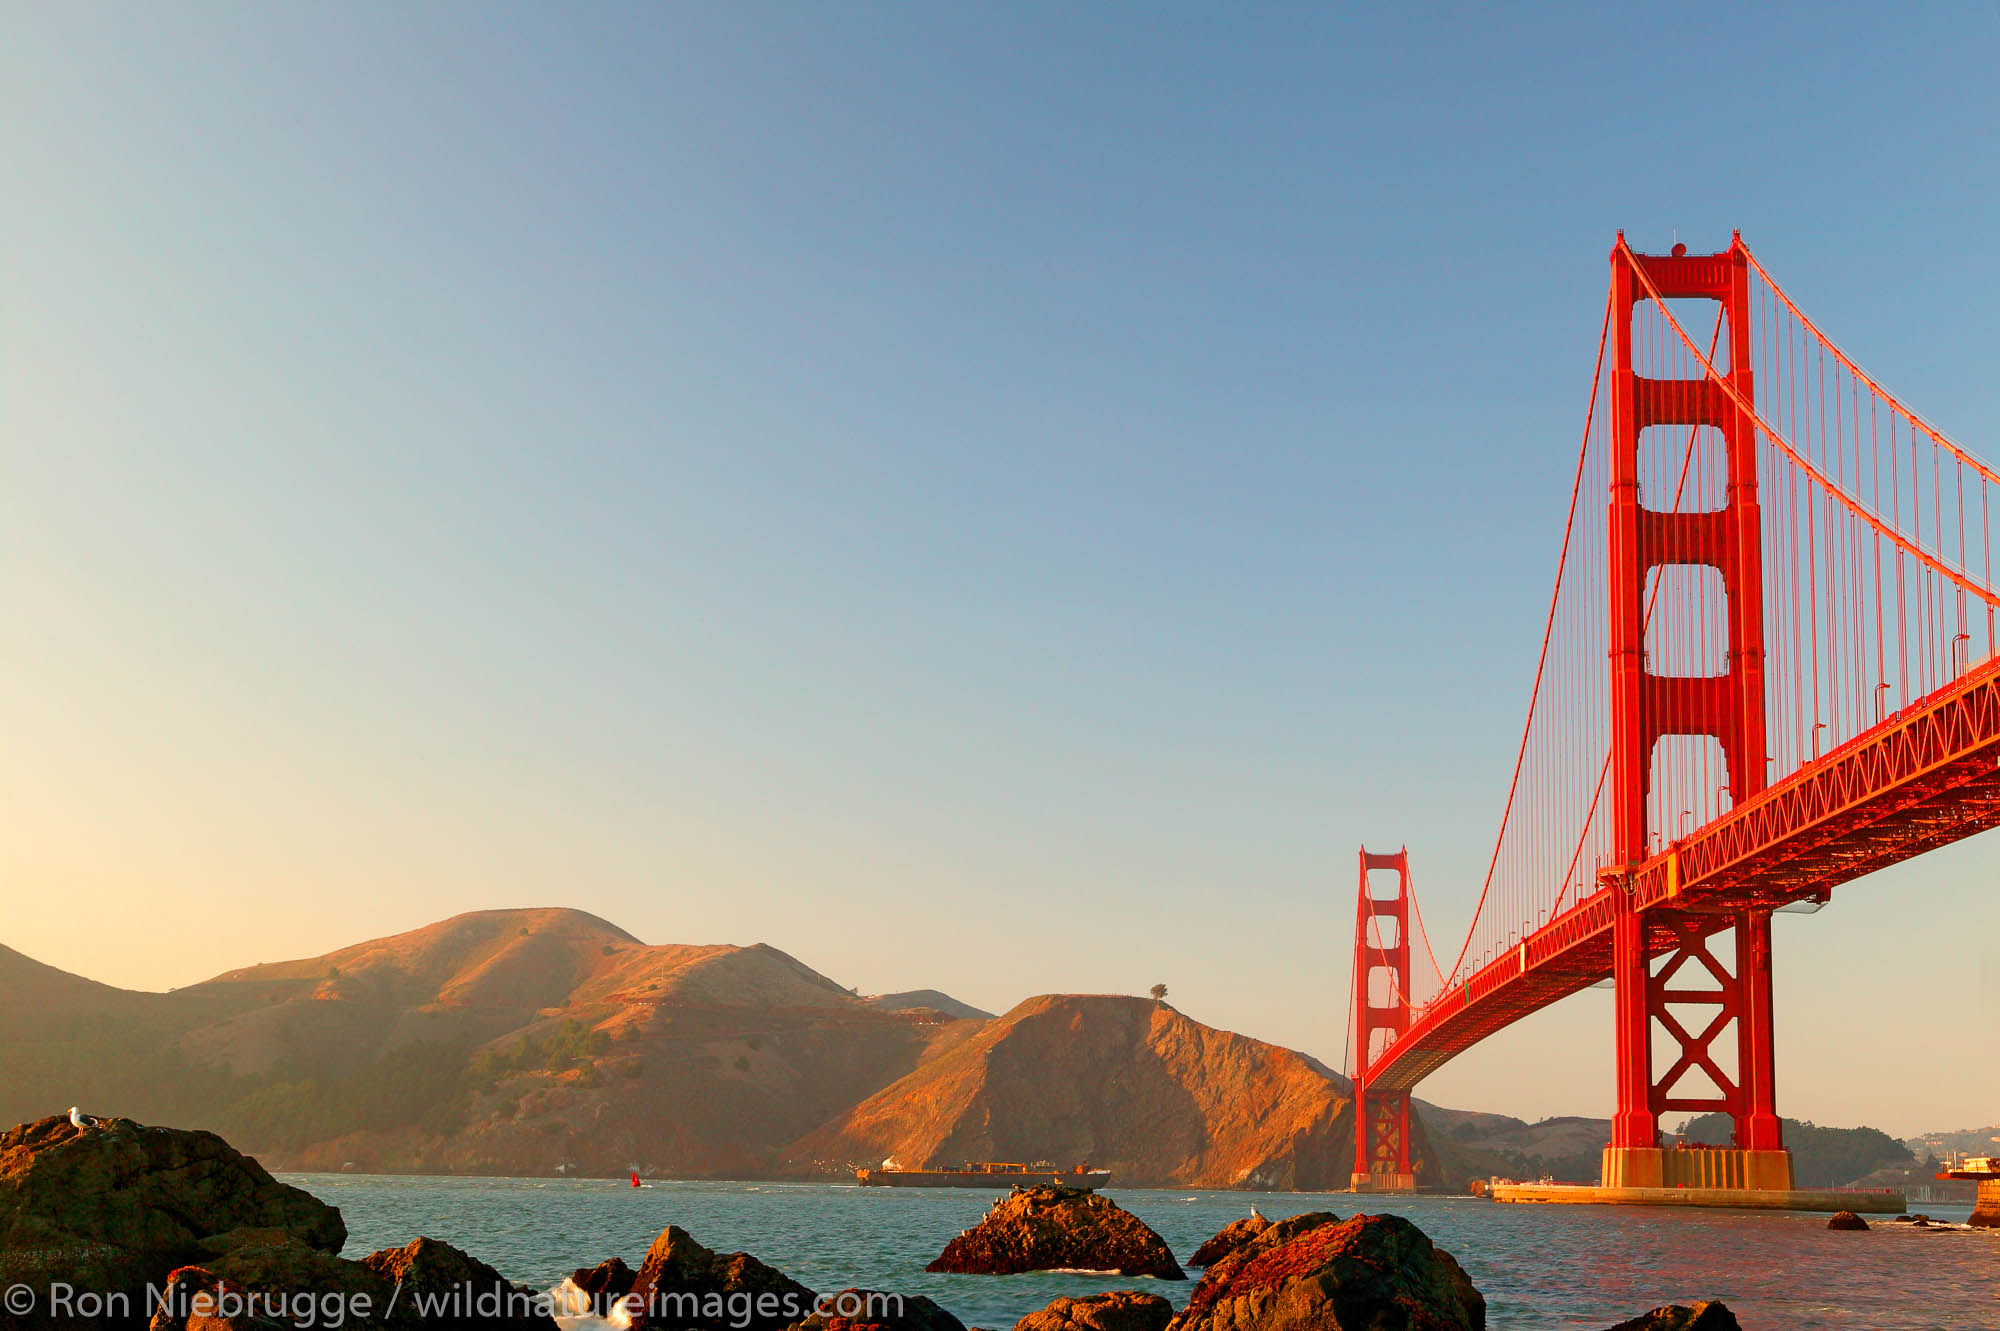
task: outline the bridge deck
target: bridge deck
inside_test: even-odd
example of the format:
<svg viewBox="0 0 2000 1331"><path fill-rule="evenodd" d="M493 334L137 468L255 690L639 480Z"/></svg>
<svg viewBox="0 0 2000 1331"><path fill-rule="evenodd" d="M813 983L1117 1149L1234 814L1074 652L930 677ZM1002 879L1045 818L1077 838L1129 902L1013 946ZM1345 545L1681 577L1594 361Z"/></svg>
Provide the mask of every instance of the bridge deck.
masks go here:
<svg viewBox="0 0 2000 1331"><path fill-rule="evenodd" d="M1913 704L1622 875L1605 878L1603 887L1412 1015L1410 1028L1369 1066L1365 1081L1376 1088L1409 1088L1460 1052L1518 1019L1612 974L1611 936L1620 894L1630 892L1640 909L1665 908L1695 916L1714 915L1714 931L1729 927L1729 912L1825 897L1836 886L2000 823L2000 658ZM1648 955L1670 950L1676 938L1664 925L1648 931Z"/></svg>

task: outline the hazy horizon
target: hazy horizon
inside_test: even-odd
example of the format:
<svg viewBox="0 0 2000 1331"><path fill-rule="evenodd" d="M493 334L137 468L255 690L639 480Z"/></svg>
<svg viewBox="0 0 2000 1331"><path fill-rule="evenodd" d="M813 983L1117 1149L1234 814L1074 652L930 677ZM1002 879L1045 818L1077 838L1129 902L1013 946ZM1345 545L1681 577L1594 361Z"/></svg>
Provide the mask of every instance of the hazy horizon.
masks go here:
<svg viewBox="0 0 2000 1331"><path fill-rule="evenodd" d="M1737 227L1778 279L1880 381L1982 457L2000 458L2000 253L1989 242L2000 172L1995 11L1687 13L1662 26L1595 9L1386 13L1044 5L908 11L806 6L455 10L366 5L268 10L10 7L0 240L0 941L44 963L122 987L161 989L505 905L573 905L653 942L766 942L863 993L934 987L995 1012L1037 992L1169 990L1184 1013L1343 1066L1357 848L1407 846L1433 939L1462 937L1504 800L1560 539L1616 231L1644 250L1723 248ZM2000 1119L2000 844L1990 832L1838 890L1827 910L1775 924L1779 1112L1908 1135ZM1587 990L1485 1042L1421 1084L1426 1100L1526 1117L1610 1112L1610 994Z"/></svg>

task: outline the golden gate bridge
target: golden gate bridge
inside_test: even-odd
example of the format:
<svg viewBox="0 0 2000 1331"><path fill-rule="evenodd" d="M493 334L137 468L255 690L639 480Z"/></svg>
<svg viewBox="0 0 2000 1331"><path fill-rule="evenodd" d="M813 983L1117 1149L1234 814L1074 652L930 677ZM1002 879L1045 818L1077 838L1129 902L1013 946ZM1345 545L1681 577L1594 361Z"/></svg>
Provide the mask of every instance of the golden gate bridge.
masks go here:
<svg viewBox="0 0 2000 1331"><path fill-rule="evenodd" d="M1539 660L1504 808L1470 928L1446 967L1433 949L1412 889L1408 853L1361 853L1353 1005L1357 1189L1414 1187L1411 1088L1450 1058L1526 1015L1596 982L1613 986L1616 1106L1602 1168L1605 1187L1793 1188L1776 1105L1770 913L1825 903L1836 886L2000 823L2000 685L1991 527L2000 476L1888 392L1805 315L1740 239L1717 255L1640 255L1618 235L1602 330ZM1667 1112L1724 1112L1735 1126L1730 1150L1682 1154L1661 1149L1660 1121Z"/></svg>

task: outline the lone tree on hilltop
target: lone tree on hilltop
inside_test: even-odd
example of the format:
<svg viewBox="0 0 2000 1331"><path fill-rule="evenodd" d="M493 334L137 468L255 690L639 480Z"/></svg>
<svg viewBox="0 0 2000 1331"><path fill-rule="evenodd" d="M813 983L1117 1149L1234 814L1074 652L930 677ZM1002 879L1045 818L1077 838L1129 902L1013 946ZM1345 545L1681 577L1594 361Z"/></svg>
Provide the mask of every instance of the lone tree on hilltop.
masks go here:
<svg viewBox="0 0 2000 1331"><path fill-rule="evenodd" d="M1163 983L1155 983L1149 991L1153 1000L1157 1002L1163 1002L1167 996L1169 988Z"/></svg>

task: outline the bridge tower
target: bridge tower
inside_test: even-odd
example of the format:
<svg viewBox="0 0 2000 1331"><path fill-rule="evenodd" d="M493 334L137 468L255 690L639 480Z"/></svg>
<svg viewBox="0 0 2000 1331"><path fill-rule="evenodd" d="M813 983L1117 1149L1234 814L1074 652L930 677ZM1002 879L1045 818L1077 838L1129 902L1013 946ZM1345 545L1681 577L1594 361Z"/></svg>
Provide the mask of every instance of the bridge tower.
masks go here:
<svg viewBox="0 0 2000 1331"><path fill-rule="evenodd" d="M1709 1180L1720 1163L1733 1187L1790 1189L1793 1173L1775 1109L1769 910L1753 907L1716 914L1634 906L1630 870L1653 854L1647 804L1655 749L1669 735L1711 736L1723 750L1732 800L1739 805L1767 786L1761 537L1756 422L1740 403L1754 402L1747 255L1739 236L1719 255L1639 255L1628 247L1621 232L1611 256L1613 360L1610 384L1609 632L1614 863L1607 880L1624 887L1613 931L1617 1108L1603 1162L1604 1186L1673 1187L1687 1162L1659 1149L1660 1116L1667 1112L1726 1112L1734 1123L1736 1156L1700 1161ZM1703 566L1719 572L1726 600L1727 669L1719 675L1653 674L1645 651L1648 574L1673 565ZM1663 298L1720 302L1729 339L1726 376L1735 394L1710 379L1651 379L1634 372L1633 327L1637 303L1649 298L1639 272ZM1727 467L1726 502L1719 511L1687 513L1647 506L1639 484L1640 439L1648 427L1707 427L1720 433ZM1653 1043L1656 1026L1677 1051L1667 1070L1655 1076ZM1714 1042L1734 1024L1737 1066L1725 1071ZM1735 931L1733 962L1727 965L1711 951L1710 940L1728 928ZM1688 1021L1673 1009L1713 1009L1706 1023ZM1714 1093L1680 1085L1696 1072L1714 1084Z"/></svg>
<svg viewBox="0 0 2000 1331"><path fill-rule="evenodd" d="M1356 1075L1353 1084L1356 1157L1350 1186L1356 1191L1412 1191L1416 1185L1416 1167L1413 1163L1410 1095L1407 1089L1370 1088L1366 1083L1366 1069L1375 1050L1374 1036L1380 1031L1395 1040L1408 1029L1411 1007L1409 934L1411 889L1407 848L1391 854L1372 854L1364 848L1360 851L1352 1009ZM1392 897L1375 897L1370 888L1370 870L1394 870L1397 886ZM1384 980L1386 1003L1374 1002L1377 976Z"/></svg>

